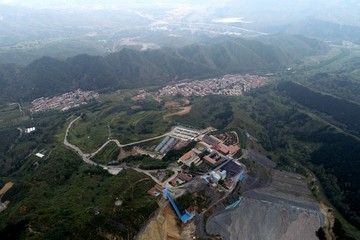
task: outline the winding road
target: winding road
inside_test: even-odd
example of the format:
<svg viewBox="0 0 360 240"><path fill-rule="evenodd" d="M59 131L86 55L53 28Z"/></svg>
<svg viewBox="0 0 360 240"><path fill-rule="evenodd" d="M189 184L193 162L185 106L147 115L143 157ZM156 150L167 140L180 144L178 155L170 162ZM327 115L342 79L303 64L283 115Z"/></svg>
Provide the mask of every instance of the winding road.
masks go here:
<svg viewBox="0 0 360 240"><path fill-rule="evenodd" d="M68 136L69 131L72 126L74 122L81 118L81 114L80 116L71 121L68 127L67 127L64 139L64 145L74 150L82 159L85 163L96 166L107 167L104 165L102 165L95 162L91 160L90 159L90 154L87 154L83 153L81 149L74 145L68 142L67 138Z"/></svg>
<svg viewBox="0 0 360 240"><path fill-rule="evenodd" d="M67 139L70 130L72 126L75 122L81 118L82 114L73 120L72 120L68 126L66 130L63 143L66 146L70 148L76 152L86 164L87 164L103 168L103 169L108 171L111 175L116 175L124 169L119 166L110 166L102 164L97 163L91 160L91 157L95 155L102 150L105 146L111 142L114 142L119 148L134 145L141 143L158 139L166 136L171 135L171 131L160 136L150 138L143 140L125 144L121 144L117 139L111 139L104 143L98 150L91 154L85 153L78 147L70 143ZM140 169L141 168L130 167L134 170L145 174L158 184L171 191L174 197L180 196L185 192L184 185L176 187L174 187L167 181L161 182L155 177L151 173L152 171ZM175 173L167 179L175 178L180 170L181 172L181 167L179 166L177 167L167 168Z"/></svg>
<svg viewBox="0 0 360 240"><path fill-rule="evenodd" d="M123 168L119 166L110 166L102 164L97 163L91 160L91 157L95 155L101 151L105 146L111 142L114 142L119 148L138 144L162 138L170 134L170 132L163 134L163 135L147 139L134 142L125 144L121 144L118 140L114 139L111 139L104 143L99 149L92 153L88 154L89 153L84 153L80 148L72 144L67 140L69 132L71 128L74 123L75 122L81 118L82 114L79 116L71 121L66 130L63 143L64 143L64 145L74 150L81 158L84 162L90 165L101 167L105 170L107 170L110 174L117 175ZM164 185L161 183L147 171L135 168L132 168L138 172L142 172L146 174L151 177L154 181L161 185Z"/></svg>
<svg viewBox="0 0 360 240"><path fill-rule="evenodd" d="M10 106L14 105L18 105L20 113L21 111L24 117L25 115L25 113L22 109L21 105L18 103L11 103L9 104Z"/></svg>
<svg viewBox="0 0 360 240"><path fill-rule="evenodd" d="M106 142L97 150L95 152L90 154L92 156L96 155L99 152L108 144L111 142L113 142L120 148L124 147L138 144L154 140L165 137L166 136L170 134L168 133L167 133L160 136L155 137L130 143L125 144L121 144L118 140L114 139L111 139Z"/></svg>

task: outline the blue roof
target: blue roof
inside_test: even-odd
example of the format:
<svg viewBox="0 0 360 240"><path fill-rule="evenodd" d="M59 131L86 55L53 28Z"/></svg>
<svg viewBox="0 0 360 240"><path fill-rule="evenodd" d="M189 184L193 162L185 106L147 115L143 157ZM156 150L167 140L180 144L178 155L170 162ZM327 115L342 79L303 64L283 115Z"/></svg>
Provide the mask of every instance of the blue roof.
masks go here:
<svg viewBox="0 0 360 240"><path fill-rule="evenodd" d="M239 177L239 181L242 181L245 177L242 173Z"/></svg>
<svg viewBox="0 0 360 240"><path fill-rule="evenodd" d="M185 214L181 216L182 223L183 221L184 223L188 221L191 217L188 213L185 213Z"/></svg>
<svg viewBox="0 0 360 240"><path fill-rule="evenodd" d="M175 202L170 193L168 190L169 189L165 189L163 190L163 194L165 194L167 196L175 211L178 216L182 221L183 222L185 223L192 218L191 217L188 213L186 213L183 215L181 215L181 214L176 203Z"/></svg>

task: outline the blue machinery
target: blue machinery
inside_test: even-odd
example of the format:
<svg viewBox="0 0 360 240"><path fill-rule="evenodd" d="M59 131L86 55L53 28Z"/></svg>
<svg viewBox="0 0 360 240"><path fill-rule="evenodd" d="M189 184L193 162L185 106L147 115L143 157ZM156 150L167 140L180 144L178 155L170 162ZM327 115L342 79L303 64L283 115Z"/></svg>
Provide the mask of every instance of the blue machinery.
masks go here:
<svg viewBox="0 0 360 240"><path fill-rule="evenodd" d="M176 204L169 191L167 190L169 189L164 189L163 192L164 197L167 197L169 200L175 211L177 215L182 221L184 223L185 223L191 219L193 217L190 214L186 213L183 215L182 216Z"/></svg>

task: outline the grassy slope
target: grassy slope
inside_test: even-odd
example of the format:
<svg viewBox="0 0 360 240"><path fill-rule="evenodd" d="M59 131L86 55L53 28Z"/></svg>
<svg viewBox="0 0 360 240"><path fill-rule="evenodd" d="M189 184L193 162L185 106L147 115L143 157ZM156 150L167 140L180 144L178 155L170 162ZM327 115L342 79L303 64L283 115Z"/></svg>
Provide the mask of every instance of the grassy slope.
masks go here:
<svg viewBox="0 0 360 240"><path fill-rule="evenodd" d="M70 132L69 136L70 142L78 146L87 152L93 152L109 139L117 139L123 144L158 136L164 133L170 129L170 123L163 120L163 116L166 112L161 110L161 106L154 99L149 99L139 102L133 102L129 99L130 93L126 93L122 94L111 94L103 97L104 102L101 108L86 112L80 121L75 122ZM131 110L130 108L133 104L136 105L142 106L142 109L136 110ZM131 93L135 95L135 91ZM113 96L111 100L109 98Z"/></svg>
<svg viewBox="0 0 360 240"><path fill-rule="evenodd" d="M19 109L18 105L0 105L0 128L5 128L17 126L22 123L30 119L28 118L30 117L24 115L23 113L19 111Z"/></svg>
<svg viewBox="0 0 360 240"><path fill-rule="evenodd" d="M105 164L110 163L108 162L116 161L119 154L120 154L120 150L118 146L113 142L111 142L105 146L101 151L94 156L93 155L92 160L98 163Z"/></svg>

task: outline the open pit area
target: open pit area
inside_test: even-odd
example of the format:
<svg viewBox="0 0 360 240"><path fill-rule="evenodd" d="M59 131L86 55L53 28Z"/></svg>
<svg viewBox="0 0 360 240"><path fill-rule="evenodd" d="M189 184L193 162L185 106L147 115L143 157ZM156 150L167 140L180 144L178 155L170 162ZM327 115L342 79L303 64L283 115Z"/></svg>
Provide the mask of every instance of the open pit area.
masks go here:
<svg viewBox="0 0 360 240"><path fill-rule="evenodd" d="M270 170L272 181L265 186L247 191L243 193L244 198L238 206L234 208L221 211L211 216L208 220L206 226L206 230L208 234L220 235L225 240L235 240L239 239L256 240L260 239L275 240L317 240L316 232L323 224L323 216L314 198L306 185L306 179L301 175L275 170Z"/></svg>
<svg viewBox="0 0 360 240"><path fill-rule="evenodd" d="M161 239L174 240L180 240L180 230L177 224L177 217L173 210L171 209L170 205L166 204L163 208L160 209L154 218L152 218L144 230L138 235L137 240Z"/></svg>

